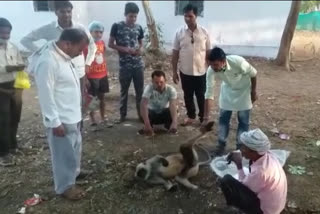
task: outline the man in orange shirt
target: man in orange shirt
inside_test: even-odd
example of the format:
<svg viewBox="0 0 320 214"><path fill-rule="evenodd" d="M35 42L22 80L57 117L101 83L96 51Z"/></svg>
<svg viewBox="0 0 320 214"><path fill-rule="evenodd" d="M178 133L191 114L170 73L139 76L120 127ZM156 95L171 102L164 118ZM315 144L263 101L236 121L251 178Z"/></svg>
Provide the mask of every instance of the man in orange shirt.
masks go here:
<svg viewBox="0 0 320 214"><path fill-rule="evenodd" d="M104 41L101 39L104 31L104 27L102 23L95 21L89 24L89 30L95 42L97 49L95 56L95 59L90 66L89 70L86 74L90 84L88 91L88 93L94 97L98 97L100 104L100 110L101 120L104 121L105 119L105 105L104 94L109 92L108 74L106 61L105 54L106 49ZM90 114L92 125L97 125L95 117L94 111L91 111ZM87 50L84 51L85 57L87 54Z"/></svg>

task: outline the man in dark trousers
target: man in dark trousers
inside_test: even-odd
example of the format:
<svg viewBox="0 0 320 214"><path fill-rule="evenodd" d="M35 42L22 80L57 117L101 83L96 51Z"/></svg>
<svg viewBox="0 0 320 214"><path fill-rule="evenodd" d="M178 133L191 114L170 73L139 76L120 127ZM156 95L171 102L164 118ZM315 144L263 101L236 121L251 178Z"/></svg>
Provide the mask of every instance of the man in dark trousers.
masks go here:
<svg viewBox="0 0 320 214"><path fill-rule="evenodd" d="M206 52L211 48L210 39L207 30L196 22L198 11L197 7L193 6L192 4L188 4L184 9L184 16L186 25L177 30L174 41L172 58L173 76L173 81L177 84L179 81L179 73L180 75L181 83L184 94L184 99L187 112L187 118L184 120L183 125L190 125L195 122L196 114L196 110L194 102L194 94L196 95L199 111L198 117L201 123L203 121L205 96L204 98L206 87L206 73L207 69L206 60Z"/></svg>
<svg viewBox="0 0 320 214"><path fill-rule="evenodd" d="M120 109L120 118L119 122L125 121L127 114L127 109L128 93L131 82L133 79L133 82L136 94L136 107L139 119L142 121L143 120L140 114L140 104L143 91L144 79L144 63L141 56L142 48L142 40L144 37L143 29L140 25L136 23L137 16L139 12L139 7L134 3L130 2L125 5L125 21L118 22L113 24L110 35L109 43L109 47L118 51L119 55L119 66L120 64L119 79L121 88Z"/></svg>
<svg viewBox="0 0 320 214"><path fill-rule="evenodd" d="M22 104L22 89L18 89L14 88L15 77L16 71L21 71L25 68L22 58L18 49L14 44L9 41L12 28L11 24L8 20L4 18L0 18L0 104L0 166L7 166L14 165L14 161L12 157L9 152L14 152L17 148L17 141L16 137L21 114Z"/></svg>

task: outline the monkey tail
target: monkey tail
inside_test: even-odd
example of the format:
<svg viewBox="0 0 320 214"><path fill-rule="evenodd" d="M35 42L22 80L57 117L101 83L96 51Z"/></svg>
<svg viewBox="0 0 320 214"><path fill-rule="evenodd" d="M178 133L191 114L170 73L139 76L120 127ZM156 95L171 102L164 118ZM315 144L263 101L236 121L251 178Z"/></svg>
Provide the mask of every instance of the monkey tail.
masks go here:
<svg viewBox="0 0 320 214"><path fill-rule="evenodd" d="M203 146L199 144L193 144L196 146L203 151L204 151L207 157L207 160L206 161L198 162L199 166L204 165L208 165L212 160L211 156L208 150Z"/></svg>

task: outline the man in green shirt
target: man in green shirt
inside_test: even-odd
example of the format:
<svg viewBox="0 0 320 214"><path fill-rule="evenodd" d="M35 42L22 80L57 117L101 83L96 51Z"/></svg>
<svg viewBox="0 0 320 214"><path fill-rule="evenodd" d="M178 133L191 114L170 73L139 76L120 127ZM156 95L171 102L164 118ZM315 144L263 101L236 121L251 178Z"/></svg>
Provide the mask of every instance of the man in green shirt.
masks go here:
<svg viewBox="0 0 320 214"><path fill-rule="evenodd" d="M256 69L247 62L242 56L230 55L227 56L221 48L215 47L210 52L208 59L209 66L206 77L207 79L207 83L205 97L205 105L204 120L201 126L204 126L208 123L210 110L213 104L215 80L216 78L222 80L219 99L220 114L219 119L218 145L213 155L222 155L225 148L229 131L229 127L231 116L233 111L237 111L238 118L237 143L237 148L239 148L240 143L239 136L244 132L249 130L249 122L250 112L253 106L252 104L257 100L256 87L256 77L257 73Z"/></svg>

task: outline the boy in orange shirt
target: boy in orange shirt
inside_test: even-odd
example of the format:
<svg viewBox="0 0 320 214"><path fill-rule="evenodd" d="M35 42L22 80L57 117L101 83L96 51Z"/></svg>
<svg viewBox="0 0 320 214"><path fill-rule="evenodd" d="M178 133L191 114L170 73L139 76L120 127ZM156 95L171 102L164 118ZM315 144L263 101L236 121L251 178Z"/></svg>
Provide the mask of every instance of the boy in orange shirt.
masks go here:
<svg viewBox="0 0 320 214"><path fill-rule="evenodd" d="M94 40L97 47L97 50L95 55L95 59L90 66L86 75L90 84L88 89L88 93L94 97L98 97L100 104L100 110L101 120L104 121L105 119L105 105L104 94L109 92L109 88L108 77L107 67L105 55L106 47L104 41L101 39L104 31L104 27L102 23L95 21L89 24L89 30ZM95 117L94 111L90 110L90 116L92 125L96 126L97 124ZM87 48L84 52L85 58L87 55Z"/></svg>

